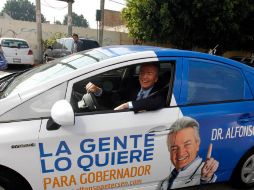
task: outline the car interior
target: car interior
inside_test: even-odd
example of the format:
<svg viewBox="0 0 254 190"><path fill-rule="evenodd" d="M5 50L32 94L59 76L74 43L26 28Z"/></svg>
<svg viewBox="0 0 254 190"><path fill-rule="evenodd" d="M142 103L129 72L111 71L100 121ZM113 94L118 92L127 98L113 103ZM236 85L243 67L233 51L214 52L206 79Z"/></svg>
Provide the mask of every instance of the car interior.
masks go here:
<svg viewBox="0 0 254 190"><path fill-rule="evenodd" d="M117 106L125 102L129 102L128 97L124 97L123 94L133 86L139 88L139 75L140 65L134 65L132 66L124 67L109 71L75 83L73 86L72 96L70 101L75 113L80 113L84 112L113 110ZM165 92L165 97L170 95L169 90L171 90L171 78L174 74L173 71L174 66L173 62L164 62L160 64L160 68L159 75L158 84L163 93ZM96 85L103 89L103 94L107 94L102 97L96 96L92 93L86 93L85 87L88 82L91 82ZM170 100L170 96L165 99L165 106L166 104L166 100Z"/></svg>

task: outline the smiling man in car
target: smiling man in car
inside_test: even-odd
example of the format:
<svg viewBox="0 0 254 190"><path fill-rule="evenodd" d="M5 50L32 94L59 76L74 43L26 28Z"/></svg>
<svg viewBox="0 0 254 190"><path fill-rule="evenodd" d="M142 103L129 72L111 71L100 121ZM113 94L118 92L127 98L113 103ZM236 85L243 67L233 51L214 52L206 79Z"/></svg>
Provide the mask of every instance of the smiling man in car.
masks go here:
<svg viewBox="0 0 254 190"><path fill-rule="evenodd" d="M118 106L113 109L115 110L119 110L130 109L135 111L150 110L154 110L162 108L165 104L165 100L163 92L160 89L159 85L157 85L159 69L159 65L154 63L148 63L141 65L141 66L139 74L139 81L140 87L138 88L127 89L122 96L128 97L128 102L125 102ZM95 95L99 96L103 95L103 90L97 86L90 82L86 85L86 89L88 93L89 92L95 93Z"/></svg>

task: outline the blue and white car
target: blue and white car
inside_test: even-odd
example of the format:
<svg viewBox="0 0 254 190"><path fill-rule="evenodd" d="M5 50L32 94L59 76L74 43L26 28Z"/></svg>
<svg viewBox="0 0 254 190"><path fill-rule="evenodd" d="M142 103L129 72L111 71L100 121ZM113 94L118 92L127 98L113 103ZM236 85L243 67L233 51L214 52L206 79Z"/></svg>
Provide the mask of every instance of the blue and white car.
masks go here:
<svg viewBox="0 0 254 190"><path fill-rule="evenodd" d="M58 190L119 189L140 189L145 190L163 189L162 185L174 168L168 149L167 140L171 125L178 119L187 116L193 118L199 123L201 140L198 155L205 161L209 145L214 145L210 156L218 161L219 166L215 173L217 182L232 181L244 187L250 187L254 185L254 72L253 68L235 61L221 57L196 52L145 46L110 46L77 53L21 73L12 74L0 79L0 189L11 190L15 189L38 190ZM140 66L149 61L160 65L159 80L168 91L164 108L154 111L147 111L136 113L130 110L120 111L114 111L110 106L114 102L121 101L117 95L120 89L127 88L137 80ZM101 86L105 91L114 92L110 100L106 100L109 106L101 107L94 96L82 96L86 93L84 86L89 80ZM194 174L190 173L184 177L190 179L180 188L199 184L192 183Z"/></svg>

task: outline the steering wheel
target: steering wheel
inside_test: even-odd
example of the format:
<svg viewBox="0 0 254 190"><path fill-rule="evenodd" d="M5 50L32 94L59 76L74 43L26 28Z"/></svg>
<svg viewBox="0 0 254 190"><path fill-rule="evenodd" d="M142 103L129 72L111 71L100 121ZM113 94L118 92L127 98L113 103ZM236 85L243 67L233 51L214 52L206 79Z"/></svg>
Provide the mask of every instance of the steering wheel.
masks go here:
<svg viewBox="0 0 254 190"><path fill-rule="evenodd" d="M81 108L87 108L92 111L99 109L99 105L94 94L92 93L86 93L82 98L82 100L78 102L78 107Z"/></svg>

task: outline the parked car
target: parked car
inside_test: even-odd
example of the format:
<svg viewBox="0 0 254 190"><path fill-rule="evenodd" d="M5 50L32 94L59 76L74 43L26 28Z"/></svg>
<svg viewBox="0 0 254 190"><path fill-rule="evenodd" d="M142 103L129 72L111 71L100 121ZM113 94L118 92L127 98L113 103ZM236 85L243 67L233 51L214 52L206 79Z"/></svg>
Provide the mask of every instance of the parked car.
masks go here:
<svg viewBox="0 0 254 190"><path fill-rule="evenodd" d="M1 44L8 64L17 64L30 65L30 66L34 65L34 57L33 52L30 47L27 41L23 39L13 38L0 38L0 44Z"/></svg>
<svg viewBox="0 0 254 190"><path fill-rule="evenodd" d="M109 46L76 53L20 73L14 73L5 77L0 80L0 187L6 190L15 189L38 190L67 189L109 189L113 188L124 189L165 189L174 172L179 175L173 187L185 187L207 183L230 181L244 187L253 187L254 183L253 169L254 152L254 70L248 66L226 58L197 52L146 46ZM121 91L126 91L138 81L140 66L148 63L157 64L160 68L157 82L163 82L162 88L167 91L167 96L164 101L165 106L161 109L152 111L142 111L135 114L133 110L114 111L111 106L129 100L120 96ZM172 128L186 122L177 122L182 118L194 119L187 127L188 131L194 126L197 132L184 134L176 132ZM102 88L108 98L104 100L103 97L87 93L84 87L88 82L92 82ZM219 168L210 167L209 175L203 176L207 171L206 165L214 161ZM185 165L181 170L173 169ZM193 165L196 161L200 161L197 165ZM101 107L101 102L107 103ZM150 76L148 72L146 82ZM171 139L173 133L175 138Z"/></svg>
<svg viewBox="0 0 254 190"><path fill-rule="evenodd" d="M59 38L61 39L57 39L53 46L48 47L46 51L44 53L44 58L45 62L47 62L55 59L56 58L65 57L63 56L70 55L71 53L73 43L73 39L71 38ZM82 51L85 50L86 50L99 47L99 45L97 41L88 39L81 38L79 39L83 42L83 46Z"/></svg>

